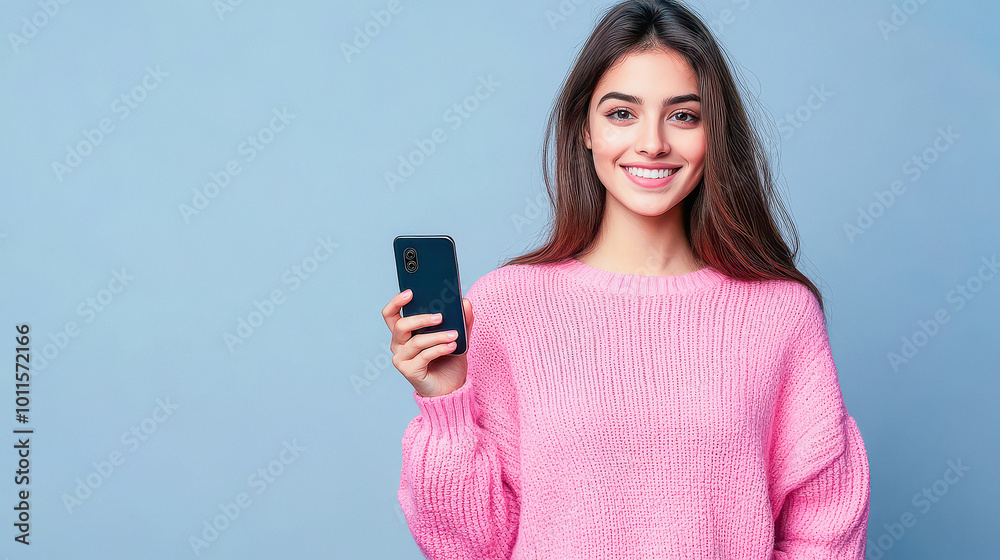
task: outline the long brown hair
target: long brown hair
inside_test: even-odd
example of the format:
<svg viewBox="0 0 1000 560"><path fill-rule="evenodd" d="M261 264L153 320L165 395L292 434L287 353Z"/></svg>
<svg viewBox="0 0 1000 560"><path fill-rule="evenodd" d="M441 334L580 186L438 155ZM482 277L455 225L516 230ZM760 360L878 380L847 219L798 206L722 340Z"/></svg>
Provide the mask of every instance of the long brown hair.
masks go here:
<svg viewBox="0 0 1000 560"><path fill-rule="evenodd" d="M775 191L772 171L758 131L748 117L724 53L706 25L681 2L670 0L629 0L611 7L590 35L562 87L549 118L543 148L543 178L555 214L548 240L539 248L502 264L542 264L577 256L589 248L597 236L604 211L606 190L598 178L592 156L584 144L583 133L593 92L604 73L624 56L652 49L671 49L683 55L696 73L706 129L707 149L702 180L682 202L684 229L696 259L730 277L749 280L786 279L803 283L815 295L822 310L823 300L818 288L793 264L800 245L795 226ZM793 246L790 250L777 226L775 215L785 224ZM554 176L549 156L554 133L555 147Z"/></svg>

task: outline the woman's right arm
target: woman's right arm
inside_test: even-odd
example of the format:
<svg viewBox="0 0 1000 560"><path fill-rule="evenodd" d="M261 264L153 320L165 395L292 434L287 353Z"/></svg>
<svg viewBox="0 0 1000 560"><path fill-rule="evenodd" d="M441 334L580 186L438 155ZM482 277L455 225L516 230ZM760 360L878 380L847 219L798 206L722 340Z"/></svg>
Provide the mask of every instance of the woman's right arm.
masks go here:
<svg viewBox="0 0 1000 560"><path fill-rule="evenodd" d="M489 298L480 299L478 282L469 289L468 302L463 303L470 328L468 352L460 356L451 356L441 343L426 339L408 352L401 347L396 356L408 356L420 347L410 360L394 359L394 364L414 386L413 395L420 413L407 426L402 439L402 465L398 499L412 534L422 553L429 559L509 559L517 534L520 508L519 491L517 405L505 349L497 331L491 323L498 309L490 309ZM413 329L423 325L419 315L398 320L414 319ZM422 352L429 352L425 370L421 372ZM479 316L472 320L471 313L473 307Z"/></svg>

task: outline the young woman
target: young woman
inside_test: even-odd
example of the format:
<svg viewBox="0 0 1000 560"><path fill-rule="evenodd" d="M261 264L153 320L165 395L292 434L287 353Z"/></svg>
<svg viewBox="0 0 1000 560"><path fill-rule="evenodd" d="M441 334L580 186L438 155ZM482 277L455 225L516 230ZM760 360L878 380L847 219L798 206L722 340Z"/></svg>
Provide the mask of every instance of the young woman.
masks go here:
<svg viewBox="0 0 1000 560"><path fill-rule="evenodd" d="M437 322L431 314L399 318L408 293L394 296L382 311L392 337L393 363L412 385L419 414L404 430L399 502L415 540L427 558L500 559L696 558L701 559L863 559L869 503L869 465L858 427L845 408L828 337L820 293L796 267L771 211L782 211L759 137L751 125L723 53L704 23L678 1L630 0L612 8L593 31L563 87L549 122L544 160L554 131L554 181L547 167L545 177L555 214L550 238L540 249L512 260L474 282L463 302L469 334L468 353L453 357L450 333L410 335L414 329Z"/></svg>

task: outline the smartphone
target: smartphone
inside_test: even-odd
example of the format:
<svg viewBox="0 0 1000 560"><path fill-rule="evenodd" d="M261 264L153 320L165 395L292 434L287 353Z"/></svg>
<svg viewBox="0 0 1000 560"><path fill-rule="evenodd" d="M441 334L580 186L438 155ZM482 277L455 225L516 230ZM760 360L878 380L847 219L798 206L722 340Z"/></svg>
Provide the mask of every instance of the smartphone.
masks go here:
<svg viewBox="0 0 1000 560"><path fill-rule="evenodd" d="M402 235L394 238L393 248L399 287L399 291L412 290L412 298L401 309L400 315L404 317L428 313L442 313L441 323L418 328L413 331L413 335L452 330L457 330L456 349L447 355L463 355L467 349L467 337L456 246L453 239L446 235Z"/></svg>

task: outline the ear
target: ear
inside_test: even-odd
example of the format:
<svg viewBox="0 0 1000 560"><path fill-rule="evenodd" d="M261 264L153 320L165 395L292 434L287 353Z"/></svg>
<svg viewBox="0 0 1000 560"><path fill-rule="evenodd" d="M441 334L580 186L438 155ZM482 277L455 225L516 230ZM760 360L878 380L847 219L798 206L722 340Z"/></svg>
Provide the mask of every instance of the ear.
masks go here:
<svg viewBox="0 0 1000 560"><path fill-rule="evenodd" d="M592 150L592 142L589 127L589 121L585 121L584 126L583 134L584 138L584 142L588 150Z"/></svg>

